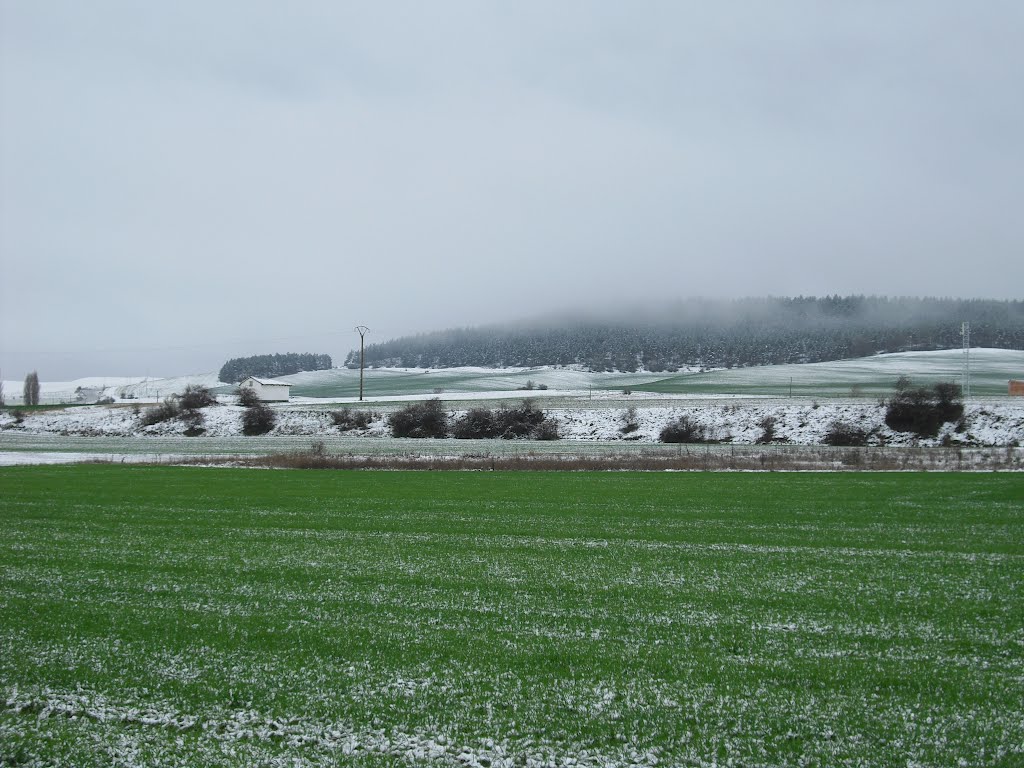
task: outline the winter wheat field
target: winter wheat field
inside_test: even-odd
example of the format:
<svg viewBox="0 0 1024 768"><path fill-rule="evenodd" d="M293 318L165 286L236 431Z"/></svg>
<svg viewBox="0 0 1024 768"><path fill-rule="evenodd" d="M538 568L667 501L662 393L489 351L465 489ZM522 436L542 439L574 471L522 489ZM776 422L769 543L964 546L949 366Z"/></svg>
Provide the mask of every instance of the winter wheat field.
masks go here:
<svg viewBox="0 0 1024 768"><path fill-rule="evenodd" d="M1024 367L1024 353L979 350L977 392L962 423L922 442L888 431L878 399L902 372L922 381L956 378L956 353L914 353L818 367L651 376L558 370L369 371L367 404L355 404L353 371L288 376L298 397L275 408L278 424L268 436L243 437L238 407L225 387L221 404L203 410L202 436L186 437L179 421L142 426L139 411L190 381L216 386L216 377L45 384L44 397L67 400L80 387L114 398L113 404L6 411L0 418L0 460L0 482L0 766L1007 766L1024 764L1024 484L1019 471L1024 409L997 387ZM815 445L836 418L871 427L876 452L974 451L989 472L364 472L165 465L191 455L201 461L306 449L315 439L330 453L361 455L653 452L661 425L680 414L698 420L728 451L759 441L771 416L779 451ZM529 396L559 422L558 442L398 440L387 436L386 416L410 400L437 396L452 413ZM350 405L375 414L361 431L340 432L330 413ZM720 377L711 389L686 391L687 375Z"/></svg>
<svg viewBox="0 0 1024 768"><path fill-rule="evenodd" d="M0 543L0 685L0 765L684 766L689 765L1011 766L1024 762L1024 494L1018 474L335 472L83 465L0 469L0 500L5 534Z"/></svg>

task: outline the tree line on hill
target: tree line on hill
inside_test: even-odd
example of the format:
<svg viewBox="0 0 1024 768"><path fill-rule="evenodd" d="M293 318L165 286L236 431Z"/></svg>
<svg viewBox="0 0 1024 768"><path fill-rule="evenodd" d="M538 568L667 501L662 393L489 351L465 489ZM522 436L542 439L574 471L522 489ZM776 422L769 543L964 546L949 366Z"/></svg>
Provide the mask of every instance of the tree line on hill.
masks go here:
<svg viewBox="0 0 1024 768"><path fill-rule="evenodd" d="M944 349L961 346L961 323L969 321L971 345L977 347L1024 349L1024 301L978 300L935 298L832 296L825 297L753 298L733 300L694 300L603 315L550 316L519 325L493 325L427 333L366 345L366 366L440 368L463 366L500 367L529 367L543 365L579 365L593 371L675 371L684 367L727 368L769 364L821 362L890 352ZM360 365L357 349L346 358L348 368Z"/></svg>
<svg viewBox="0 0 1024 768"><path fill-rule="evenodd" d="M328 370L332 367L331 355L307 353L276 353L229 359L222 367L218 375L220 381L227 383L237 383L251 376L259 378L271 378L288 375L304 371Z"/></svg>

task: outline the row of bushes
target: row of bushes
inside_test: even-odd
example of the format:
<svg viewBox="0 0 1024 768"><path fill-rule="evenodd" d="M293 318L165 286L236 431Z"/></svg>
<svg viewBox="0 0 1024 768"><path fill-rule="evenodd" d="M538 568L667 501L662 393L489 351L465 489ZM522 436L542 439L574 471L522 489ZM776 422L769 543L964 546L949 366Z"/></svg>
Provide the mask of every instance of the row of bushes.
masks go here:
<svg viewBox="0 0 1024 768"><path fill-rule="evenodd" d="M944 423L962 421L964 410L961 388L954 383L940 382L930 387L916 386L906 377L901 377L896 384L896 391L886 406L885 424L893 431L912 433L919 437L935 437ZM691 417L684 415L666 425L660 433L660 441L668 443L701 443L714 442L707 429ZM870 430L838 419L830 425L823 441L826 445L846 447L866 446L877 433L875 429ZM776 419L767 415L759 424L763 431L757 444L768 444L775 440ZM635 414L631 419L627 414L622 432L636 430Z"/></svg>
<svg viewBox="0 0 1024 768"><path fill-rule="evenodd" d="M528 400L515 407L507 405L495 410L483 407L473 408L457 419L451 419L437 398L411 404L389 415L388 422L393 436L410 438L505 439L555 440L559 438L557 422ZM886 407L885 424L895 431L913 433L920 437L935 437L944 423L962 419L964 410L960 386L943 381L930 387L916 386L908 379L901 377ZM185 423L187 436L204 433L201 409L216 404L216 399L207 387L189 385L178 398L170 398L142 415L141 423L148 426L178 418ZM258 398L252 389L239 390L239 402L246 407L242 418L243 434L260 435L271 431L275 424L275 413ZM688 415L682 415L665 426L658 436L663 443L706 443L715 441L707 428ZM824 438L825 445L852 447L867 445L876 432L842 421L832 422ZM377 415L367 411L343 409L331 413L334 423L342 432L367 428ZM768 415L760 423L763 435L756 441L762 445L775 441L776 419ZM639 425L635 408L629 408L624 417L621 432L626 435L636 431Z"/></svg>
<svg viewBox="0 0 1024 768"><path fill-rule="evenodd" d="M393 436L415 438L444 438L450 436L459 439L487 439L491 438L516 439L554 440L559 438L557 422L527 400L518 406L503 406L496 410L481 407L471 409L461 417L451 420L437 398L409 405L390 415L388 420Z"/></svg>

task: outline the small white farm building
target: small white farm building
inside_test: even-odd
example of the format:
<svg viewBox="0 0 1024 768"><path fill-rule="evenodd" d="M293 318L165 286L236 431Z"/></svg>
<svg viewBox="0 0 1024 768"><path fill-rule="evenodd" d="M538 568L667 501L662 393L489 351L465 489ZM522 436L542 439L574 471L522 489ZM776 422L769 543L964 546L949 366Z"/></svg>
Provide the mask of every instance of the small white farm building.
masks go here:
<svg viewBox="0 0 1024 768"><path fill-rule="evenodd" d="M254 390L261 401L266 402L285 402L289 400L291 384L275 381L248 377L238 384L240 388L249 388Z"/></svg>

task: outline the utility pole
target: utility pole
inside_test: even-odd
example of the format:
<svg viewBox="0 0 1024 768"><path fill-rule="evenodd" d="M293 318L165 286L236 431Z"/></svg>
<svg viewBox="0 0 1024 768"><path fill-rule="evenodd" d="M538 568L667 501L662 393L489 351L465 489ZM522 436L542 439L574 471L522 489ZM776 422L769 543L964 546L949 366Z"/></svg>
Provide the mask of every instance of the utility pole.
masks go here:
<svg viewBox="0 0 1024 768"><path fill-rule="evenodd" d="M363 395L364 345L365 334L371 330L368 327L360 325L356 326L355 330L360 336L360 377L359 400L363 402Z"/></svg>
<svg viewBox="0 0 1024 768"><path fill-rule="evenodd" d="M969 322L963 322L961 331L963 342L963 373L962 377L963 383L962 389L965 400L970 401L970 361L969 357L970 341L970 326Z"/></svg>

